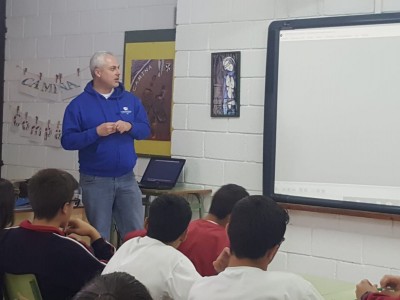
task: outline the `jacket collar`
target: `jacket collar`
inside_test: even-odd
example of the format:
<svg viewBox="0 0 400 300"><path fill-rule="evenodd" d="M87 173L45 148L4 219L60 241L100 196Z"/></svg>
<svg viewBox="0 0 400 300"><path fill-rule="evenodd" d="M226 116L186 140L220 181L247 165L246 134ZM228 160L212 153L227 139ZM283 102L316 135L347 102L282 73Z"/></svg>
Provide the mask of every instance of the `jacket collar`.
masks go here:
<svg viewBox="0 0 400 300"><path fill-rule="evenodd" d="M33 225L29 220L25 220L21 222L20 227L25 229L34 231L41 232L55 233L62 236L66 236L66 234L58 228L51 226Z"/></svg>

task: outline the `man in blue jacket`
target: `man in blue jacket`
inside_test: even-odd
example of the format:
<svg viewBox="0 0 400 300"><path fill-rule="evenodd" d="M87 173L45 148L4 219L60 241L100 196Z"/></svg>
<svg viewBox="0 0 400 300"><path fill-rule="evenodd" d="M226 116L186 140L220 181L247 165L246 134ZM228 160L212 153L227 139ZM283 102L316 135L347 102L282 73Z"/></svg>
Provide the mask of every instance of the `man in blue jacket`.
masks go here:
<svg viewBox="0 0 400 300"><path fill-rule="evenodd" d="M120 71L118 62L115 56L109 52L95 52L90 61L90 69L93 80L87 84L83 92L78 96L67 106L64 116L61 143L65 150L79 150L79 160L80 182L83 193L83 201L88 220L101 234L104 238L109 239L112 221L114 217L119 233L123 236L133 230L142 229L144 217L140 190L133 173L133 169L136 163L137 157L134 147L134 140L146 139L150 133L150 128L145 110L138 98L126 91L119 81Z"/></svg>

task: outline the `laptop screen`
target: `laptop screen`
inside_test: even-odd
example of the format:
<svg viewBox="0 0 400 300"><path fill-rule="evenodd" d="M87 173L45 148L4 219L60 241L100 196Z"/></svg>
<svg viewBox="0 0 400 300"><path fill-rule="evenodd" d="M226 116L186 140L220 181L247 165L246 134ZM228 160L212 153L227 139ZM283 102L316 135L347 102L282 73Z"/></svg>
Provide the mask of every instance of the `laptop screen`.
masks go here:
<svg viewBox="0 0 400 300"><path fill-rule="evenodd" d="M146 186L155 187L159 185L162 186L167 186L174 187L177 181L185 163L185 159L163 158L151 158L140 182L140 185L145 187Z"/></svg>

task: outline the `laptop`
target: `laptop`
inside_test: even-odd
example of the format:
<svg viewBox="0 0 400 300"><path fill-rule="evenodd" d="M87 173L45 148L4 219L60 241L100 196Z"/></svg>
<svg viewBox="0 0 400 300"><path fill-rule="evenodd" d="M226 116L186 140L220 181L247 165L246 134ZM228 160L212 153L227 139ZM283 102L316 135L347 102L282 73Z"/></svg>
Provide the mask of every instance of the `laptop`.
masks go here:
<svg viewBox="0 0 400 300"><path fill-rule="evenodd" d="M166 190L171 189L175 186L178 179L180 175L184 165L186 161L185 159L167 158L151 158L146 168L142 178L139 183L139 187L145 189L153 189Z"/></svg>

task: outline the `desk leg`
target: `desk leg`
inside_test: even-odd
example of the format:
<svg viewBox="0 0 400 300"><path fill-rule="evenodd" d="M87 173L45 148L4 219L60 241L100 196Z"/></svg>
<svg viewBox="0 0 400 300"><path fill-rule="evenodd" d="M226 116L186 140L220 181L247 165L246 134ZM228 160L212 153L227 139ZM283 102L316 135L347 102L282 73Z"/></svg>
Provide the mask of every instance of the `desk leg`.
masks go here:
<svg viewBox="0 0 400 300"><path fill-rule="evenodd" d="M199 204L199 218L201 219L203 217L204 209L204 200L203 196L197 194L197 196Z"/></svg>
<svg viewBox="0 0 400 300"><path fill-rule="evenodd" d="M200 195L196 193L194 193L189 195L194 196L197 201L198 207L199 218L201 219L203 217L204 207L204 198Z"/></svg>
<svg viewBox="0 0 400 300"><path fill-rule="evenodd" d="M144 212L145 218L148 217L149 213L149 207L151 202L150 199L151 196L149 195L147 195L142 198L142 204L145 208L145 214Z"/></svg>
<svg viewBox="0 0 400 300"><path fill-rule="evenodd" d="M122 238L114 221L114 219L112 222L110 236L110 241L117 249L122 245L122 241L123 237Z"/></svg>

